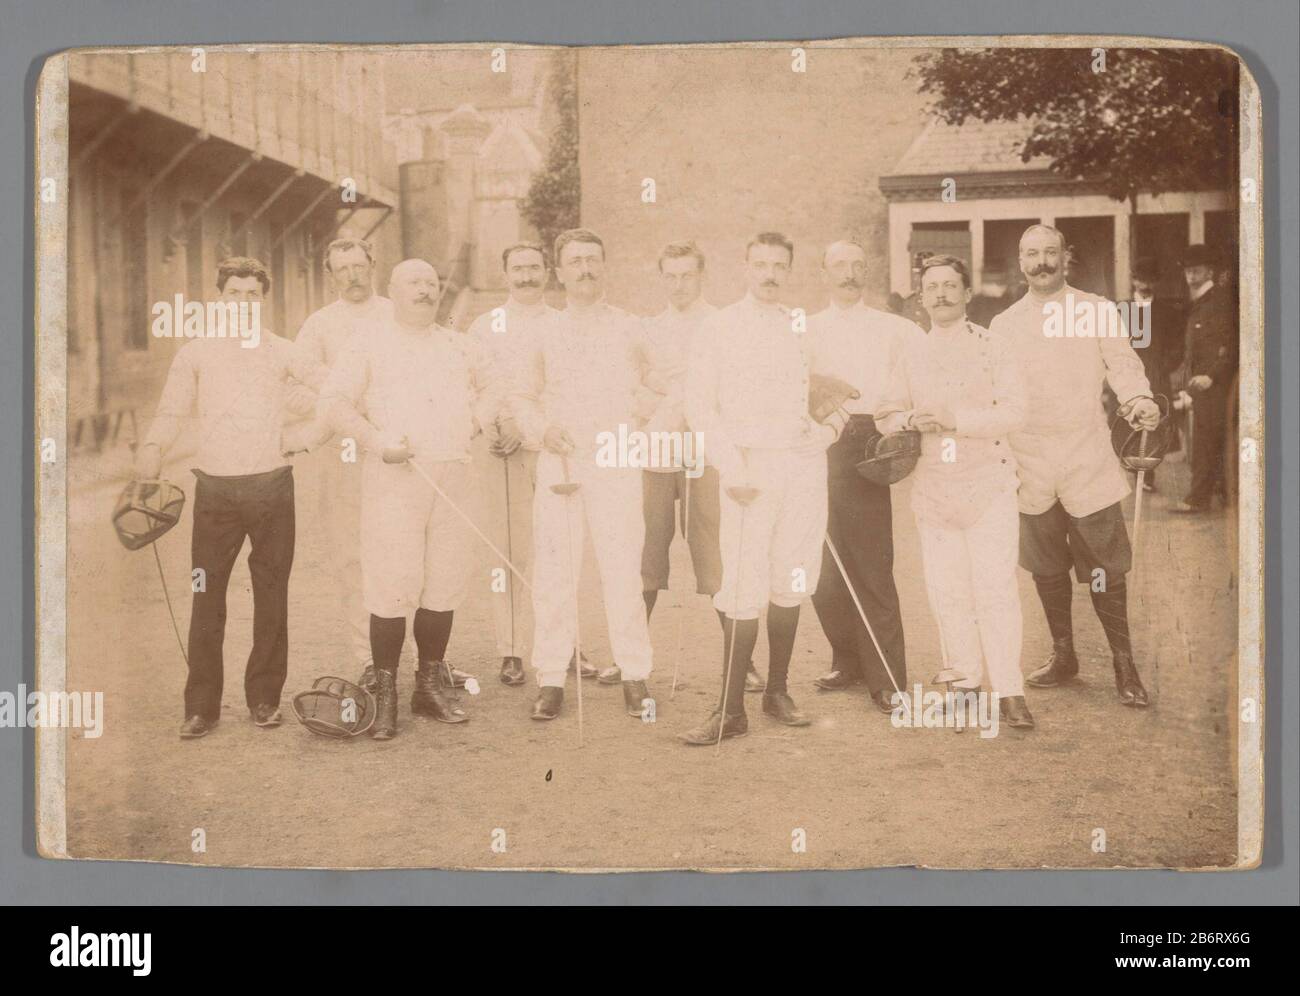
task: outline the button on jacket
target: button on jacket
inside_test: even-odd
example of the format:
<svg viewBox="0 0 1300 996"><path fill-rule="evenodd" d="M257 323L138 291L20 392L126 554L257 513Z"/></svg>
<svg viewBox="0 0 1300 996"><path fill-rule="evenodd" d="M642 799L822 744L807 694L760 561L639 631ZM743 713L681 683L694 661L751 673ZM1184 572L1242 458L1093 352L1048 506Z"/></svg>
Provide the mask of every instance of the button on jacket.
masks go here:
<svg viewBox="0 0 1300 996"><path fill-rule="evenodd" d="M816 445L815 425L808 413L808 389L812 350L807 333L794 332L790 311L779 304L766 304L749 295L705 318L695 339L687 375L686 414L692 430L703 433L704 457L725 476L740 477L740 448L777 449Z"/></svg>
<svg viewBox="0 0 1300 996"><path fill-rule="evenodd" d="M1070 294L1076 306L1099 307L1106 299L1066 286L1049 299L1027 294L993 320L990 331L1007 340L1025 375L1029 411L1024 427L1009 438L1020 468L1019 504L1022 514L1043 514L1059 499L1069 514L1079 519L1116 503L1129 493L1128 481L1111 446L1109 429L1102 403L1102 386L1108 382L1121 405L1151 393L1143 366L1127 337L1053 337L1045 334L1045 304L1054 303L1065 309Z"/></svg>
<svg viewBox="0 0 1300 996"><path fill-rule="evenodd" d="M913 413L948 409L956 424L952 430L922 434L922 452L913 478L912 503L919 521L951 528L966 528L978 520L997 497L1014 493L1018 485L1017 466L1007 435L1023 427L1027 409L1026 390L1022 373L1007 340L969 321L949 328L932 326L931 331L909 344L892 373L877 414L877 428L886 433L906 429Z"/></svg>
<svg viewBox="0 0 1300 996"><path fill-rule="evenodd" d="M629 314L602 301L588 308L565 307L539 334L526 351L508 403L529 449L540 449L547 428L558 425L570 434L577 453L589 456L597 451L600 432L618 433L621 424L631 431L639 422L636 405L644 359L641 322Z"/></svg>

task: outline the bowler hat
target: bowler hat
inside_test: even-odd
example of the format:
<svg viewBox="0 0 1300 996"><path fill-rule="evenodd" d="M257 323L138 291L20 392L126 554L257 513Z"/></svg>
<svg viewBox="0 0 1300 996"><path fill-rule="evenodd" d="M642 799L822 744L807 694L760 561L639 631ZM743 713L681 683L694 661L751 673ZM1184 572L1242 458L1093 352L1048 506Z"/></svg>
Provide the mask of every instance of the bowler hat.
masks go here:
<svg viewBox="0 0 1300 996"><path fill-rule="evenodd" d="M1187 268L1198 266L1216 266L1218 261L1216 253L1209 247L1203 244L1195 244L1187 246L1182 258L1182 267Z"/></svg>

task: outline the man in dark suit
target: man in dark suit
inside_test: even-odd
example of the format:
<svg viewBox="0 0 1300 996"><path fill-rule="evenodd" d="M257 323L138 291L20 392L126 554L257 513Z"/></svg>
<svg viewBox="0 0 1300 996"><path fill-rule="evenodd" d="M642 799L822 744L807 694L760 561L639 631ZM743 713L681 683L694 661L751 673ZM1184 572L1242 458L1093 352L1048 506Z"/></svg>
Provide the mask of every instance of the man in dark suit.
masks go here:
<svg viewBox="0 0 1300 996"><path fill-rule="evenodd" d="M1186 316L1181 302L1159 294L1160 266L1156 257L1146 256L1135 260L1132 270L1132 290L1134 303L1149 306L1150 312L1146 321L1147 334L1144 345L1137 349L1153 393L1173 400L1172 387L1172 374L1183 361ZM1149 492L1156 491L1156 471L1151 469L1144 477L1144 488Z"/></svg>
<svg viewBox="0 0 1300 996"><path fill-rule="evenodd" d="M1186 327L1185 352L1186 387L1193 399L1194 434L1191 457L1192 483L1185 500L1172 508L1175 512L1191 514L1210 511L1215 493L1227 497L1224 470L1226 435L1233 428L1228 424L1227 409L1230 389L1237 369L1239 345L1235 302L1231 290L1214 282L1216 259L1206 246L1197 244L1189 247L1183 259L1184 273L1190 293Z"/></svg>

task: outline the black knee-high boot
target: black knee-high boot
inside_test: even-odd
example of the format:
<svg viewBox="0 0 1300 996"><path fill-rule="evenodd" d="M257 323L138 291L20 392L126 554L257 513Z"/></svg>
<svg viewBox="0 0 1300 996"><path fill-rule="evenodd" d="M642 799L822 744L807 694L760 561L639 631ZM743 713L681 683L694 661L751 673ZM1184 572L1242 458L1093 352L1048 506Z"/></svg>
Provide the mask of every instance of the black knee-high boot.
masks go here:
<svg viewBox="0 0 1300 996"><path fill-rule="evenodd" d="M724 697L726 715L731 716L744 713L744 690L747 665L752 657L757 638L758 620L736 620L725 616L723 625L724 639L722 665L723 683L718 708L722 710Z"/></svg>
<svg viewBox="0 0 1300 996"><path fill-rule="evenodd" d="M1091 593L1094 608L1106 634L1112 653L1116 685L1122 704L1140 707L1148 705L1148 697L1132 657L1127 608L1127 588L1125 579L1121 577L1118 581L1109 583L1104 590Z"/></svg>
<svg viewBox="0 0 1300 996"><path fill-rule="evenodd" d="M1078 662L1073 643L1072 628L1072 607L1073 587L1070 574L1066 573L1050 576L1034 575L1034 580L1045 614L1053 642L1053 651L1046 661L1025 679L1027 684L1037 687L1053 687L1076 676L1078 671Z"/></svg>
<svg viewBox="0 0 1300 996"><path fill-rule="evenodd" d="M800 613L799 606L784 607L769 603L767 613L767 630L770 658L767 686L762 702L764 712L786 725L799 727L810 725L811 720L798 709L787 690L788 671Z"/></svg>
<svg viewBox="0 0 1300 996"><path fill-rule="evenodd" d="M388 618L372 615L370 617L370 640L375 673L375 686L373 690L376 702L376 717L371 732L372 738L379 740L391 739L396 734L397 720L396 674L405 637L406 622L404 617Z"/></svg>
<svg viewBox="0 0 1300 996"><path fill-rule="evenodd" d="M787 692L788 670L799 620L800 606L784 607L769 603L767 615L767 633L770 653L767 692L773 694Z"/></svg>
<svg viewBox="0 0 1300 996"><path fill-rule="evenodd" d="M743 736L748 731L748 720L744 710L744 697L746 661L751 660L757 637L758 620L736 620L719 613L723 628L722 689L717 707L703 723L680 734L678 738L688 744L702 746L716 743L722 739Z"/></svg>

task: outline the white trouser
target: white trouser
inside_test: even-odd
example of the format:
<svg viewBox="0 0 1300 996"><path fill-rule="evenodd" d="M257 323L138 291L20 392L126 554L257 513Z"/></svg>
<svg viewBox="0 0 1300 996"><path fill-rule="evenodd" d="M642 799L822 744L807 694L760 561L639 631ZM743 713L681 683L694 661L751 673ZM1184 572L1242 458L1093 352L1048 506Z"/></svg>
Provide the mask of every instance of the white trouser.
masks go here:
<svg viewBox="0 0 1300 996"><path fill-rule="evenodd" d="M1018 557L1019 517L1016 494L1010 493L995 497L980 517L968 528L950 528L918 521L925 579L949 667L967 676L960 687L983 687L1003 697L1024 695L1021 667L1022 619L1016 570Z"/></svg>
<svg viewBox="0 0 1300 996"><path fill-rule="evenodd" d="M723 567L721 588L712 600L716 609L737 620L757 619L766 602L793 608L815 592L819 575L828 514L827 461L824 450L751 449L747 451L747 472L744 480L721 478L720 544ZM727 489L739 483L760 489L757 499L743 507L727 495Z"/></svg>
<svg viewBox="0 0 1300 996"><path fill-rule="evenodd" d="M491 454L488 433L482 433L474 439L473 456L481 502L474 514L475 521L496 546L525 577L529 577L532 563L532 514L537 452L520 449L505 459ZM489 587L497 651L500 657L525 657L532 626L531 593L513 572L484 545L487 557Z"/></svg>
<svg viewBox="0 0 1300 996"><path fill-rule="evenodd" d="M580 583L585 530L589 527L600 576L611 649L625 681L647 679L652 668L652 652L641 589L640 565L644 540L641 470L634 468L604 468L596 466L594 456L569 457L570 481L581 483L578 491L567 497L552 493L551 486L564 480L561 458L544 450L537 459L534 507L534 548L533 603L535 622L532 657L540 687L563 687L578 635L575 593Z"/></svg>
<svg viewBox="0 0 1300 996"><path fill-rule="evenodd" d="M406 617L420 607L435 611L452 611L462 602L475 555L475 537L467 524L410 465L385 465L377 455L367 455L362 475L361 551L364 605L369 613L386 618ZM468 461L420 462L421 467L462 511L475 508L474 475Z"/></svg>
<svg viewBox="0 0 1300 996"><path fill-rule="evenodd" d="M365 664L370 659L369 618L362 596L362 577L360 559L361 481L363 456L359 455L356 463L341 460L342 448L335 442L321 448L315 455L319 505L318 511L323 530L330 576L338 594L352 654L358 664Z"/></svg>

